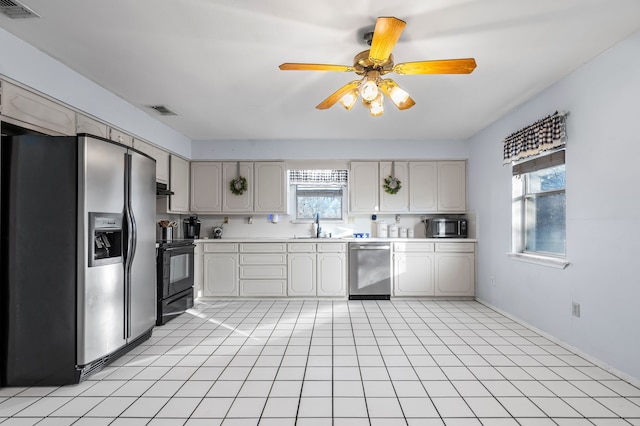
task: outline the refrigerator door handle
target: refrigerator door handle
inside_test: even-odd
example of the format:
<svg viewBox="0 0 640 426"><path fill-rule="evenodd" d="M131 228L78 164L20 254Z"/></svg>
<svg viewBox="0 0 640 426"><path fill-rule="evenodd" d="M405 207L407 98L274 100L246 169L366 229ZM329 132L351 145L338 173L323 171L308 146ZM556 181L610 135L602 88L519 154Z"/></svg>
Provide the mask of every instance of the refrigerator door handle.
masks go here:
<svg viewBox="0 0 640 426"><path fill-rule="evenodd" d="M125 308L124 336L125 340L131 337L131 269L136 248L136 223L132 211L131 203L130 199L131 195L131 176L132 156L126 152L125 157L125 189L124 187L125 199L124 213L126 232L126 244L124 260L125 280L124 292Z"/></svg>

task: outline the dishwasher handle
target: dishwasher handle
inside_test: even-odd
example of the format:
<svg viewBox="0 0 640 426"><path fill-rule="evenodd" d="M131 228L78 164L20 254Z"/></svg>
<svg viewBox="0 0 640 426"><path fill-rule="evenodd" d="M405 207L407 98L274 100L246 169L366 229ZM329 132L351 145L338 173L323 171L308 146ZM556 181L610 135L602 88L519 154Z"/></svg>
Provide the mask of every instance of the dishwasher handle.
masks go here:
<svg viewBox="0 0 640 426"><path fill-rule="evenodd" d="M388 250L391 248L390 245L361 245L359 246L353 246L349 248L352 250Z"/></svg>

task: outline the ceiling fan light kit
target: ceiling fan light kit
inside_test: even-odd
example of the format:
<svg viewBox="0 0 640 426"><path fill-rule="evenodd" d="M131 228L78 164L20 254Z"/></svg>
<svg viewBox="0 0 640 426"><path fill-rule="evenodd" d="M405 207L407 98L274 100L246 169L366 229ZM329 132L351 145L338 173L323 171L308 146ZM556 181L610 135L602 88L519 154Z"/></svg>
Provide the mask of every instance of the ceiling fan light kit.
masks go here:
<svg viewBox="0 0 640 426"><path fill-rule="evenodd" d="M369 109L371 116L380 116L384 111L383 104L384 98L383 94L389 98L399 110L408 109L415 105L415 101L391 79L380 77L390 72L394 72L398 74L469 74L475 69L476 65L475 59L471 58L427 61L411 62L394 64L392 51L406 25L404 21L394 17L378 17L373 34L365 34L365 38L371 40L370 44L371 48L360 53L355 56L353 66L322 64L284 63L278 68L285 70L329 71L338 72L354 72L363 78L346 84L315 107L319 109L327 109L339 102L346 110L351 110L358 97L362 97L362 103Z"/></svg>

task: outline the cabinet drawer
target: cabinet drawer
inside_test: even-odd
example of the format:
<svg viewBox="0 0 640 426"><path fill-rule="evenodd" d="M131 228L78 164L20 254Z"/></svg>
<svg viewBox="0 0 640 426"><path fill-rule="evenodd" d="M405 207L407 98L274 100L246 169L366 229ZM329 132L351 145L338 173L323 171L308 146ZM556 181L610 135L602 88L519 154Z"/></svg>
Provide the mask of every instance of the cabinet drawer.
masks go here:
<svg viewBox="0 0 640 426"><path fill-rule="evenodd" d="M265 253L282 252L286 252L286 243L241 243L240 246L240 252L249 253Z"/></svg>
<svg viewBox="0 0 640 426"><path fill-rule="evenodd" d="M238 252L238 244L234 243L204 243L204 253L233 253Z"/></svg>
<svg viewBox="0 0 640 426"><path fill-rule="evenodd" d="M314 243L289 243L288 246L288 252L295 253L293 252L302 253L314 253L316 250L316 244Z"/></svg>
<svg viewBox="0 0 640 426"><path fill-rule="evenodd" d="M268 296L272 297L277 296L286 296L287 285L285 280L242 280L240 283L240 296Z"/></svg>
<svg viewBox="0 0 640 426"><path fill-rule="evenodd" d="M438 252L468 252L473 253L475 250L474 243L435 243L435 250Z"/></svg>
<svg viewBox="0 0 640 426"><path fill-rule="evenodd" d="M434 252L434 243L393 243L393 250L396 252Z"/></svg>
<svg viewBox="0 0 640 426"><path fill-rule="evenodd" d="M319 243L317 249L318 252L325 253L342 253L346 251L346 244L342 243Z"/></svg>
<svg viewBox="0 0 640 426"><path fill-rule="evenodd" d="M286 265L287 261L286 253L244 253L240 255L240 263L243 265Z"/></svg>
<svg viewBox="0 0 640 426"><path fill-rule="evenodd" d="M240 265L240 279L286 279L287 275L287 265Z"/></svg>

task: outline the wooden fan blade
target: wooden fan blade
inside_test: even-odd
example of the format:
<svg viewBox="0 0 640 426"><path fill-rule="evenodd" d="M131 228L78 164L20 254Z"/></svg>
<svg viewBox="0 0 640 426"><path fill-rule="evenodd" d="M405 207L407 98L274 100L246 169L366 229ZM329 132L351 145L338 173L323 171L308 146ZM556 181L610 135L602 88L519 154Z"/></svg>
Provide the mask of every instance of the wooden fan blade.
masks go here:
<svg viewBox="0 0 640 426"><path fill-rule="evenodd" d="M382 92L390 99L399 110L403 110L408 109L415 105L415 101L408 95L408 93L399 87L396 82L391 79L385 79L380 82L379 86Z"/></svg>
<svg viewBox="0 0 640 426"><path fill-rule="evenodd" d="M350 66L341 65L321 64L292 63L284 63L279 66L280 70L293 70L316 71L326 71L345 72L349 72L355 70Z"/></svg>
<svg viewBox="0 0 640 426"><path fill-rule="evenodd" d="M357 87L358 87L360 80L355 80L343 86L315 107L318 109L328 109L336 103L345 95Z"/></svg>
<svg viewBox="0 0 640 426"><path fill-rule="evenodd" d="M378 64L387 61L387 60L404 29L406 25L405 21L392 17L379 17L376 22L369 55L369 59L373 62Z"/></svg>
<svg viewBox="0 0 640 426"><path fill-rule="evenodd" d="M438 60L430 61L425 61L401 63L395 65L393 71L399 74L470 74L476 67L476 63L474 58L465 58L461 59Z"/></svg>

